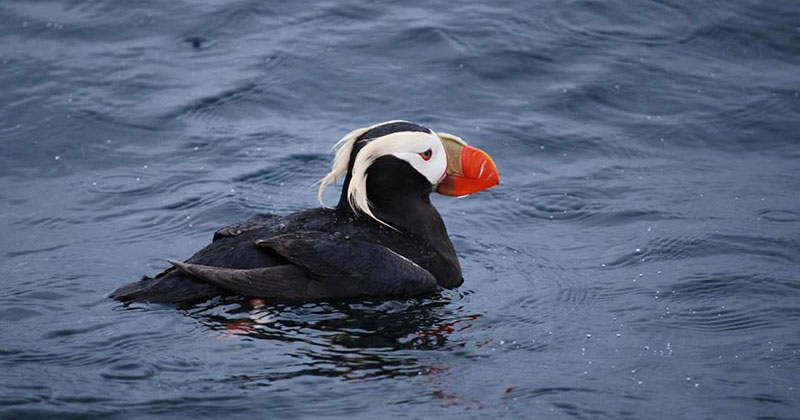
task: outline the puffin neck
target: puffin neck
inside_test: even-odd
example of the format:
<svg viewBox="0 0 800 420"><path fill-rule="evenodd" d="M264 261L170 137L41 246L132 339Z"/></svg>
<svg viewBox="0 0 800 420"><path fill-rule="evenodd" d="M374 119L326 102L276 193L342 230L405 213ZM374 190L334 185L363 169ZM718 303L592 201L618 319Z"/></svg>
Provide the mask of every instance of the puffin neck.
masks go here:
<svg viewBox="0 0 800 420"><path fill-rule="evenodd" d="M438 212L432 204L429 197L432 187L429 181L406 162L388 154L377 159L369 169L367 173L367 194L373 213L381 220L398 229L423 236L444 233L444 225ZM347 197L347 193L352 176L348 170L337 208L341 211L352 214L357 213L353 209ZM363 215L359 217L369 217Z"/></svg>

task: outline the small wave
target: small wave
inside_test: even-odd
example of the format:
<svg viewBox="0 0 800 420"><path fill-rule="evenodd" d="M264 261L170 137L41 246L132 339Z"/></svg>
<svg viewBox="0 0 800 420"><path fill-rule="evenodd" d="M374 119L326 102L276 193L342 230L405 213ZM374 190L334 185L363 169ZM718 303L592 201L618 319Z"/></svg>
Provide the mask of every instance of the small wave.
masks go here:
<svg viewBox="0 0 800 420"><path fill-rule="evenodd" d="M770 310L764 310L764 308L732 309L722 309L718 306L712 307L698 307L683 311L671 311L669 324L671 328L723 333L735 331L766 331L780 327L780 323L775 322L775 314Z"/></svg>
<svg viewBox="0 0 800 420"><path fill-rule="evenodd" d="M617 1L605 2L590 0L576 0L562 3L558 8L549 9L550 14L547 19L551 24L551 28L557 32L563 28L587 37L612 40L617 42L653 45L687 43L695 37L699 14L703 13L699 8L676 4L646 0L634 1Z"/></svg>
<svg viewBox="0 0 800 420"><path fill-rule="evenodd" d="M757 216L762 219L772 222L785 223L795 223L800 222L800 213L798 212L787 210L775 210L765 209L757 212Z"/></svg>
<svg viewBox="0 0 800 420"><path fill-rule="evenodd" d="M286 184L300 184L316 178L319 172L319 168L323 167L329 161L329 156L325 154L295 154L282 159L276 164L259 169L253 172L235 177L234 182L253 185L264 185L283 186Z"/></svg>
<svg viewBox="0 0 800 420"><path fill-rule="evenodd" d="M777 261L790 262L797 262L799 245L794 239L784 238L773 238L751 235L741 235L710 233L704 234L690 234L682 236L666 237L656 237L650 240L645 247L633 249L609 262L607 266L613 268L634 266L643 261L676 261L694 258L702 258L714 256L722 256L745 255L761 257Z"/></svg>
<svg viewBox="0 0 800 420"><path fill-rule="evenodd" d="M131 173L133 174L122 174L106 176L99 180L91 182L85 185L86 190L91 193L107 195L117 195L136 196L149 195L154 192L154 180L150 177L145 176L142 174Z"/></svg>
<svg viewBox="0 0 800 420"><path fill-rule="evenodd" d="M135 381L148 379L154 376L156 371L153 367L144 364L127 362L117 363L108 367L102 372L100 374L103 378L118 381Z"/></svg>
<svg viewBox="0 0 800 420"><path fill-rule="evenodd" d="M800 285L790 280L755 274L705 273L703 274L695 274L682 279L671 287L674 292L672 298L677 301L698 302L716 299L735 298L743 298L760 295L769 296L782 296L788 294L800 292Z"/></svg>
<svg viewBox="0 0 800 420"><path fill-rule="evenodd" d="M22 250L8 252L4 255L9 258L24 256L34 254L41 253L45 253L56 250L66 247L65 243L64 244L56 245L52 246L39 248Z"/></svg>

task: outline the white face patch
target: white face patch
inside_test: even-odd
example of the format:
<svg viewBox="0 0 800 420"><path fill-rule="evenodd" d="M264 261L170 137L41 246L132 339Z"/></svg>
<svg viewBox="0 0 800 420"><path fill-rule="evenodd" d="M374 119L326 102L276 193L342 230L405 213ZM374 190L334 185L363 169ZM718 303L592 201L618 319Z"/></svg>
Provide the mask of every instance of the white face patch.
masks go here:
<svg viewBox="0 0 800 420"><path fill-rule="evenodd" d="M444 175L447 167L447 157L441 141L435 133L411 132L400 132L385 137L395 136L404 138L397 138L397 142L405 146L408 151L398 151L390 153L392 155L407 162L422 175L426 177L433 187L437 185Z"/></svg>
<svg viewBox="0 0 800 420"><path fill-rule="evenodd" d="M407 162L430 182L432 187L436 185L444 175L447 167L447 159L445 151L440 139L435 133L419 132L396 132L372 140L358 152L352 168L352 177L347 194L352 207L383 223L371 212L367 195L367 170L375 160L382 156L391 155Z"/></svg>
<svg viewBox="0 0 800 420"><path fill-rule="evenodd" d="M382 156L391 155L407 162L431 183L432 188L438 184L444 176L447 168L447 156L441 140L435 132L406 132L393 133L374 139L369 139L369 143L359 150L352 167L352 177L348 189L345 193L353 209L365 214L379 222L385 224L373 214L370 208L366 190L367 170L376 159ZM355 130L349 133L336 144L338 148L331 172L320 181L319 198L322 204L322 194L326 187L340 177L346 175L348 162L352 150L360 136L371 129L382 125L397 122L407 122L400 120L394 120Z"/></svg>

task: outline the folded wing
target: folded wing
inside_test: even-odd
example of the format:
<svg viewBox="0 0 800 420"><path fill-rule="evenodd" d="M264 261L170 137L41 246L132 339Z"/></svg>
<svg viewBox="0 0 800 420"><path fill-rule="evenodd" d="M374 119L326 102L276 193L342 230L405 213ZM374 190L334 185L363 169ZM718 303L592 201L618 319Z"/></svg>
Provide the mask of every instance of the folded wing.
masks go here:
<svg viewBox="0 0 800 420"><path fill-rule="evenodd" d="M257 246L274 250L290 263L273 267L240 270L169 261L180 270L214 285L245 296L302 300L315 299L375 296L406 296L432 292L438 288L436 280L432 274L410 260L382 245L349 238L343 235L316 231L307 231L285 234L256 241Z"/></svg>

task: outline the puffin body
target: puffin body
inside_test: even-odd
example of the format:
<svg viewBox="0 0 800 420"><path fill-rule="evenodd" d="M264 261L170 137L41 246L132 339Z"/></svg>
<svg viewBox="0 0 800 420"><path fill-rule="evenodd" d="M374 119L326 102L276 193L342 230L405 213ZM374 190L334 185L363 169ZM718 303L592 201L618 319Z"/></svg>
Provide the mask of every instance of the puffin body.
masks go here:
<svg viewBox="0 0 800 420"><path fill-rule="evenodd" d="M468 145L460 138L405 121L390 121L351 131L339 143L331 172L321 180L319 198L327 186L339 178L345 178L339 203L335 208L315 208L284 216L263 214L218 230L211 243L184 262L169 260L173 267L155 276L122 286L111 294L112 298L128 302L184 303L204 300L221 295L235 295L293 301L371 297L401 297L429 293L441 288L454 288L463 283L460 265L442 219L428 197L434 190L444 195L462 196L498 185L499 176L495 165L486 153Z"/></svg>

